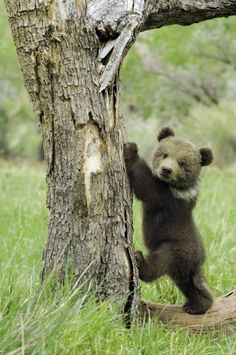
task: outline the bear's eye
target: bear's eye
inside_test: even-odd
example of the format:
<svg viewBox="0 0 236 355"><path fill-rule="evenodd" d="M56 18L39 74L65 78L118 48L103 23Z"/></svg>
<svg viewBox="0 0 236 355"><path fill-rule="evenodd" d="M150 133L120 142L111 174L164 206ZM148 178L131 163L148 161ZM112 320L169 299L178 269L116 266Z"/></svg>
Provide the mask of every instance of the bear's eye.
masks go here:
<svg viewBox="0 0 236 355"><path fill-rule="evenodd" d="M185 162L184 161L180 161L179 163L178 161L178 165L181 167L184 167L185 166Z"/></svg>
<svg viewBox="0 0 236 355"><path fill-rule="evenodd" d="M164 153L166 154L163 154L163 159L164 159L168 157L168 154Z"/></svg>

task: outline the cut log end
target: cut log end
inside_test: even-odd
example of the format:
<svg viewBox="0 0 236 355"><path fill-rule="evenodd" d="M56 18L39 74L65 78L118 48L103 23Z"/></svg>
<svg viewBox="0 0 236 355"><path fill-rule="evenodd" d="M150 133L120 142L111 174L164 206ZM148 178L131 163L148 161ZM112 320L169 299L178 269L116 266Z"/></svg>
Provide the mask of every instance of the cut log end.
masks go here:
<svg viewBox="0 0 236 355"><path fill-rule="evenodd" d="M216 299L213 306L208 310L206 314L198 315L192 315L184 312L182 305L157 304L143 301L141 305L141 313L143 317L150 317L157 320L159 323L168 324L170 328L175 329L180 328L190 330L188 331L197 333L202 332L207 332L220 330L226 333L235 332L236 326L236 290Z"/></svg>

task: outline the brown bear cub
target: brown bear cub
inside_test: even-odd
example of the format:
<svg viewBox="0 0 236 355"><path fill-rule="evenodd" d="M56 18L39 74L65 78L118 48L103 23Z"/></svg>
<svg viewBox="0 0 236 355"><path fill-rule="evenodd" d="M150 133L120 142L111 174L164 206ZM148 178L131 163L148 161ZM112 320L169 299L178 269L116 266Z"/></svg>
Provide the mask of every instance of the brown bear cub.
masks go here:
<svg viewBox="0 0 236 355"><path fill-rule="evenodd" d="M204 313L213 305L213 298L205 282L202 268L205 258L205 254L200 234L193 220L192 211L196 204L199 188L199 177L202 166L208 165L213 161L212 151L207 148L198 149L195 145L182 137L176 136L170 128L163 128L158 135L158 144L153 156L152 169L147 165L145 161L138 156L138 149L136 143L126 143L125 148L125 159L130 185L136 197L143 202L143 234L144 242L149 252L146 259L141 251L136 251L136 257L140 278L147 282L153 281L167 274L175 283L183 293L186 298L184 309L187 313L198 314Z"/></svg>

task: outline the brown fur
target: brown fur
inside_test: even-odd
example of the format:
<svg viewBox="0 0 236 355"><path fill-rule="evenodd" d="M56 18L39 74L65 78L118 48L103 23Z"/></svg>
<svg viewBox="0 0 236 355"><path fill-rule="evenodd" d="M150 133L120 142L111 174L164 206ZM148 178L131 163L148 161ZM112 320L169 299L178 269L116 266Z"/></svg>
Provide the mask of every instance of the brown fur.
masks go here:
<svg viewBox="0 0 236 355"><path fill-rule="evenodd" d="M205 258L205 254L200 235L193 219L192 211L196 204L197 192L197 187L201 166L210 164L212 160L212 153L210 149L206 148L199 149L194 145L183 138L174 136L174 132L169 128L163 128L158 137L159 143L153 157L152 170L138 155L138 149L135 143L126 143L125 148L125 160L130 183L134 193L143 203L143 238L149 253L146 259L141 251L136 251L136 256L140 277L143 281L150 282L155 280L164 275L169 275L186 297L184 308L185 312L196 314L204 313L212 306L213 298L205 283L202 268ZM179 193L187 197L179 198Z"/></svg>

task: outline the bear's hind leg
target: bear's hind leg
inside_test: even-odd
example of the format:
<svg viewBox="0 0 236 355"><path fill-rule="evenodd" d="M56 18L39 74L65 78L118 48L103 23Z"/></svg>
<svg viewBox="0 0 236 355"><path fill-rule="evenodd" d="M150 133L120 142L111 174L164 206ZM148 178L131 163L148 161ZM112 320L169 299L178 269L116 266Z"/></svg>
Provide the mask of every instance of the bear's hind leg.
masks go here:
<svg viewBox="0 0 236 355"><path fill-rule="evenodd" d="M165 245L159 247L158 250L151 252L145 259L141 251L136 251L135 254L136 259L139 272L140 279L146 282L151 282L159 278L164 275L168 274L171 267L172 261L172 254L171 250L169 246L165 244Z"/></svg>
<svg viewBox="0 0 236 355"><path fill-rule="evenodd" d="M204 277L201 271L191 276L188 281L180 280L176 281L177 285L183 293L186 296L187 300L183 307L184 311L191 314L202 314L206 313L209 308L213 305L213 297L205 282Z"/></svg>

